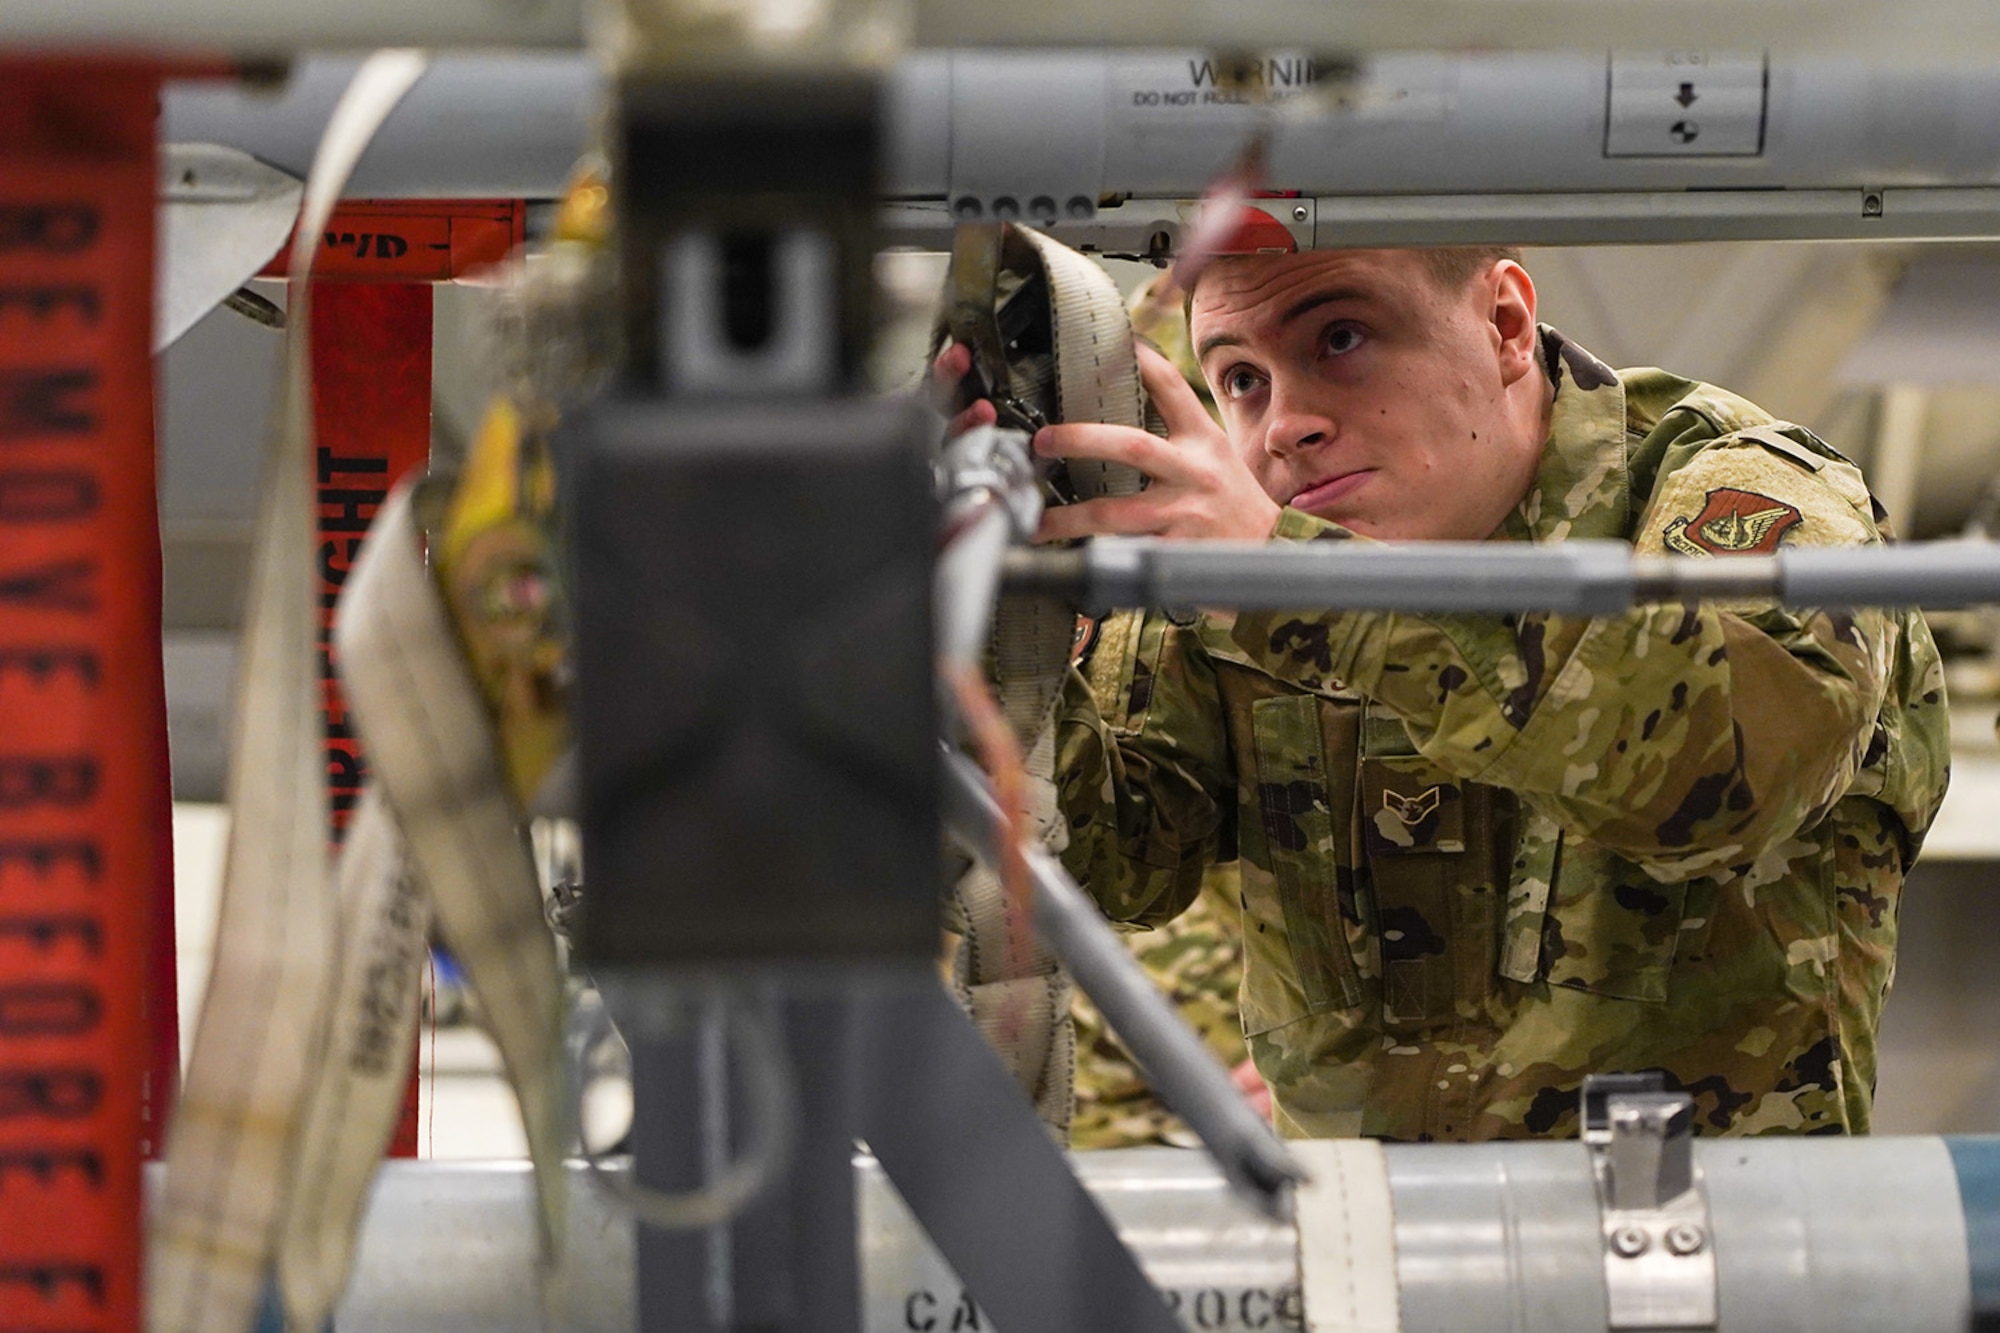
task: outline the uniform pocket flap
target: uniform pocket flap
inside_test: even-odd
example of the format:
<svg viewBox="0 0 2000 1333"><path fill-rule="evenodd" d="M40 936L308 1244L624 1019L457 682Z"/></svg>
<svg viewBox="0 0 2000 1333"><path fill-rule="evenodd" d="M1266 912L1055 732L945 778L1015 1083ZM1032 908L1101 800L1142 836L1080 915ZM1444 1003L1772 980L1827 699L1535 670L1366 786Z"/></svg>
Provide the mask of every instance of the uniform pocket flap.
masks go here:
<svg viewBox="0 0 2000 1333"><path fill-rule="evenodd" d="M1688 884L1656 882L1629 864L1612 858L1568 854L1554 888L1541 938L1542 973L1547 983L1614 997L1659 1003L1665 1001L1682 930Z"/></svg>

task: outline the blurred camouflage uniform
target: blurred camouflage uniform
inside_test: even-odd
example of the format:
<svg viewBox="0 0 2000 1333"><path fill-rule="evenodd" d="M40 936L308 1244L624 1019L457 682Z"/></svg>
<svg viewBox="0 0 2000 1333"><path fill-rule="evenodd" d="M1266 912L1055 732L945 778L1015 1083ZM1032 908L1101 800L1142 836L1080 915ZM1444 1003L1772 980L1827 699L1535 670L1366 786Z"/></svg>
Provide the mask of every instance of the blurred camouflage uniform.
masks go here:
<svg viewBox="0 0 2000 1333"><path fill-rule="evenodd" d="M1601 618L1340 612L1116 616L1103 627L1092 688L1073 677L1060 736L1072 842L1064 859L1115 920L1160 922L1189 903L1208 864L1241 858L1245 1029L1286 1133L1454 1140L1571 1133L1583 1073L1657 1068L1694 1095L1702 1132L1864 1131L1869 1123L1879 1011L1892 977L1899 888L1945 789L1948 743L1941 668L1927 628L1914 612L1666 604ZM1811 435L1723 391L1647 369L1618 374L1545 328L1544 362L1557 390L1541 470L1495 540L1626 539L1642 552L1710 556L1882 540L1860 472ZM1286 509L1275 533L1282 540L1348 540L1338 526Z"/></svg>
<svg viewBox="0 0 2000 1333"><path fill-rule="evenodd" d="M1232 1069L1249 1057L1238 1011L1238 992L1242 974L1239 893L1235 865L1211 866L1189 909L1159 927L1127 936L1134 955L1222 1064ZM1195 1135L1152 1091L1130 1053L1079 989L1071 1007L1076 1029L1075 1109L1070 1135L1073 1147L1110 1148L1150 1144L1196 1145ZM1172 360L1213 415L1212 397L1191 352L1180 290L1171 283L1168 269L1137 291L1129 307L1134 331ZM1123 665L1114 657L1105 663L1115 675Z"/></svg>
<svg viewBox="0 0 2000 1333"><path fill-rule="evenodd" d="M1192 906L1169 923L1128 937L1133 953L1216 1057L1231 1069L1249 1057L1238 1011L1238 989L1242 973L1236 866L1211 867ZM1147 1144L1198 1145L1192 1131L1155 1095L1131 1054L1079 989L1073 1008L1076 1031L1075 1109L1069 1141L1077 1148L1112 1148Z"/></svg>

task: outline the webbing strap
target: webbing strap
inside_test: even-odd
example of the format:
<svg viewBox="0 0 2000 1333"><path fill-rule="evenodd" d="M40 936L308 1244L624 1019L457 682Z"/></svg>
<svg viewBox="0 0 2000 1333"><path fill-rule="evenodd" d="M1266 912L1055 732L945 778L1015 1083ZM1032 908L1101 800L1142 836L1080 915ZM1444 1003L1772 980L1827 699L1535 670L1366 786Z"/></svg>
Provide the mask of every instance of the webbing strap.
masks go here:
<svg viewBox="0 0 2000 1333"><path fill-rule="evenodd" d="M495 409L452 493L459 524L447 523L428 570L412 501L443 482L400 493L382 508L340 603L335 644L357 727L370 743L372 777L340 862L341 954L328 1034L297 1157L297 1180L278 1257L280 1291L291 1327L319 1328L346 1284L368 1186L397 1114L397 1074L406 1064L419 976L433 911L481 1000L480 1017L495 1031L545 1185L568 1135L550 1020L563 992L553 946L542 924L540 889L513 797L546 765L514 762L541 753L547 719L510 710L478 687L439 584L461 566L468 531L488 534L522 517L513 487L486 485L516 476L516 416L504 400ZM561 1234L562 1196L544 1189L545 1236ZM412 839L408 869L395 830L399 824Z"/></svg>
<svg viewBox="0 0 2000 1333"><path fill-rule="evenodd" d="M963 228L955 248L944 332L970 347L985 384L1028 399L1029 410L1055 421L1091 421L1142 427L1146 419L1131 328L1116 287L1096 262L1027 228ZM1007 949L1006 903L998 877L981 864L963 876L954 894L967 930L957 969L960 995L978 1026L1035 1101L1044 1120L1065 1133L1072 1108L1074 1032L1068 1020L1070 982L1050 951L1037 939L1029 949ZM998 601L990 659L995 691L1026 755L1031 818L1048 850L1061 852L1069 835L1056 804L1053 719L1069 665L1075 620L1069 606L1057 599L1008 595ZM1015 276L1033 267L1046 285L1053 357L1041 376L1007 364L999 316L1004 267ZM1137 491L1142 479L1130 468L1078 461L1068 466L1072 484L1082 497Z"/></svg>
<svg viewBox="0 0 2000 1333"><path fill-rule="evenodd" d="M561 969L545 919L538 873L493 722L423 557L423 537L412 510L413 487L398 486L383 507L348 583L336 637L343 677L378 784L404 838L444 939L463 968L516 1095L540 1188L544 1246L551 1257L563 1232L565 1177L561 1163L569 1138L560 1043L565 1001Z"/></svg>
<svg viewBox="0 0 2000 1333"><path fill-rule="evenodd" d="M1018 233L1034 247L1048 277L1056 358L1056 377L1060 419L1148 428L1131 322L1115 285L1098 263L1039 232L1021 228ZM1071 460L1067 469L1081 496L1136 494L1144 481L1137 469L1093 460Z"/></svg>
<svg viewBox="0 0 2000 1333"><path fill-rule="evenodd" d="M952 260L948 275L944 314L932 354L941 347L945 336L969 348L981 387L990 392L1011 392L1003 340L996 316L1004 230L999 224L962 224L955 234Z"/></svg>
<svg viewBox="0 0 2000 1333"><path fill-rule="evenodd" d="M149 1226L147 1323L155 1333L234 1333L249 1328L262 1301L290 1172L290 1152L320 1032L333 938L324 820L325 783L314 603L314 553L309 533L312 460L308 337L312 246L302 246L294 264L285 382L273 432L242 649L229 793L232 814L213 969L167 1154L166 1177ZM381 52L364 63L335 111L309 176L298 234L318 236L373 131L422 74L427 60L416 52Z"/></svg>
<svg viewBox="0 0 2000 1333"><path fill-rule="evenodd" d="M1402 1326L1396 1258L1394 1202L1382 1144L1371 1140L1323 1140L1297 1143L1290 1146L1311 1177L1297 1189L1295 1207L1305 1327L1315 1333L1398 1333Z"/></svg>
<svg viewBox="0 0 2000 1333"><path fill-rule="evenodd" d="M417 1028L416 1013L431 913L428 900L404 865L402 844L378 789L366 790L350 821L336 872L341 941L329 1017L293 1158L295 1176L275 1254L280 1294L291 1327L308 1330L322 1328L345 1287L351 1267L356 1231L376 1167L400 1117Z"/></svg>

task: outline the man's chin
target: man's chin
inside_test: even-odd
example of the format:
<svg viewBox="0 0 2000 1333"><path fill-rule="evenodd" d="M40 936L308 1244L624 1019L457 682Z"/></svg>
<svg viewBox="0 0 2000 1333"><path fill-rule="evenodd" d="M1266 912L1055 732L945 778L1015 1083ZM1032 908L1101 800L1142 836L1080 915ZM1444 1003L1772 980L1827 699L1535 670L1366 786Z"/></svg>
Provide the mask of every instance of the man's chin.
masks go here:
<svg viewBox="0 0 2000 1333"><path fill-rule="evenodd" d="M1381 540L1379 525L1354 506L1335 503L1314 505L1310 507L1303 506L1294 501L1292 507L1311 516L1337 525L1359 536Z"/></svg>

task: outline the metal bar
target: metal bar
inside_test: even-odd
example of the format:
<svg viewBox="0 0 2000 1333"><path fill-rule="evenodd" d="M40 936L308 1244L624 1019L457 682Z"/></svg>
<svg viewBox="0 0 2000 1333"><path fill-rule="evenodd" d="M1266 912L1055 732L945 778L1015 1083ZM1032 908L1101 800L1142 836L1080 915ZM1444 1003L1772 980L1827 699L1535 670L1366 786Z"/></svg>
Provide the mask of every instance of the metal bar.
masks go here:
<svg viewBox="0 0 2000 1333"><path fill-rule="evenodd" d="M1721 1330L1796 1333L1966 1330L1974 1310L1990 1318L2000 1304L2000 1147L1992 1138L1776 1138L1695 1141L1694 1152L1712 1205ZM1386 1146L1403 1328L1450 1328L1456 1333L1575 1333L1607 1327L1600 1219L1587 1152L1574 1142ZM353 1283L336 1316L340 1333L537 1333L544 1327L536 1287L536 1247L527 1163L387 1163L371 1201ZM1300 1309L1299 1251L1337 1251L1343 1237L1265 1221L1239 1204L1201 1154L1157 1147L1071 1155L1077 1173L1190 1329L1239 1333L1329 1325L1327 1313ZM928 1244L878 1167L864 1158L856 1166L864 1270L863 1326L873 1333L946 1333L953 1328L1025 1333L994 1309L975 1306L944 1259ZM567 1253L569 1270L552 1325L577 1333L631 1333L634 1231L602 1192L578 1181ZM1114 1316L1102 1328L1131 1330L1133 1321Z"/></svg>
<svg viewBox="0 0 2000 1333"><path fill-rule="evenodd" d="M858 1026L866 1012L838 989L822 982L815 986L785 988L784 1023L799 1096L799 1138L790 1172L771 1193L753 1202L731 1228L730 1247L733 1293L730 1328L785 1330L789 1333L860 1333L860 1279L857 1267L855 1179L851 1166L865 1075Z"/></svg>
<svg viewBox="0 0 2000 1333"><path fill-rule="evenodd" d="M1095 47L1163 43L1237 51L1302 48L1343 50L1606 48L1681 49L1697 34L1713 50L1805 50L1933 62L1990 55L2000 48L2000 32L1988 7L1970 0L1912 0L1894 9L1828 0L1746 5L1725 0L1693 0L1678 6L1588 4L1580 0L1496 0L1472 6L1461 0L1406 0L1395 5L1356 0L1271 0L1250 8L1189 6L1176 0L1138 0L1127 6L1097 6L1039 0L998 7L979 0L921 0L910 6L917 42L925 46L1055 44ZM345 49L398 44L475 47L582 44L582 5L575 0L444 0L428 5L398 5L388 0L352 0L320 6L273 5L251 0L168 0L142 7L114 0L72 0L63 5L11 5L0 11L0 41L16 45L233 50Z"/></svg>
<svg viewBox="0 0 2000 1333"><path fill-rule="evenodd" d="M581 1164L573 1164L566 1276L548 1324L543 1323L531 1182L525 1161L435 1161L385 1163L371 1199L353 1280L336 1316L338 1333L541 1333L549 1326L571 1333L631 1333L635 1326L636 1229L609 1194L591 1183ZM1171 1147L1072 1154L1069 1163L1189 1329L1272 1332L1301 1327L1294 1228L1265 1220L1238 1202L1204 1156ZM961 1279L926 1236L876 1161L865 1155L853 1160L863 1284L863 1327L875 1333L1010 1329L972 1299ZM628 1174L629 1165L616 1161L605 1168L616 1177ZM1130 1328L1116 1319L1103 1328Z"/></svg>
<svg viewBox="0 0 2000 1333"><path fill-rule="evenodd" d="M1697 34L1711 51L1803 50L1937 62L2000 50L1993 13L1966 0L1917 0L1897 10L1816 0L1750 5L1704 0L1674 7L1624 3L1609 6L1570 0L1504 0L1474 5L1461 0L1406 0L1391 5L1355 0L1287 0L1211 9L1169 0L1140 0L1121 6L1081 5L1060 0L1028 0L1006 7L964 0L929 0L916 6L916 40L923 45L1058 44L1117 47L1137 42L1205 45L1216 50L1331 49L1342 51L1448 49L1518 50L1567 46L1582 49L1681 49Z"/></svg>
<svg viewBox="0 0 2000 1333"><path fill-rule="evenodd" d="M1955 541L1865 548L1799 550L1715 560L1637 555L1621 541L1578 541L1555 544L1314 542L1308 543L1179 542L1102 537L1083 547L1059 551L1015 550L1006 559L1007 588L1067 596L1086 608L1145 606L1231 607L1238 609L1400 610L1418 613L1470 613L1530 610L1589 616L1616 614L1636 604L1661 601L1759 598L1810 607L1893 606L1948 608L2000 602L2000 544Z"/></svg>
<svg viewBox="0 0 2000 1333"><path fill-rule="evenodd" d="M678 1034L634 1032L631 1044L634 1101L644 1112L635 1117L632 1130L633 1170L641 1186L675 1192L690 1191L707 1182L716 1152L710 1140L714 1127L703 1113L704 1100L716 1094L715 1080L727 1074L704 1059L702 1033L696 1028ZM727 1275L716 1271L727 1259L726 1230L674 1231L638 1226L625 1217L622 1232L633 1248L635 1272L625 1276L623 1329L654 1333L725 1333L732 1325L727 1308ZM588 1185L574 1192L585 1205L596 1203L602 1213L606 1197ZM349 1327L351 1316L344 1308L337 1316L338 1327ZM394 1310L393 1297L382 1300L384 1314ZM532 1216L524 1206L522 1223ZM529 1187L522 1181L524 1201Z"/></svg>
<svg viewBox="0 0 2000 1333"><path fill-rule="evenodd" d="M1843 188L1725 188L1690 190L1322 197L1306 201L1314 206L1316 248L1511 243L1526 245L1602 245L1613 235L1621 244L1757 240L1897 240L1970 239L2000 235L2000 191L1989 187L1879 188L1851 186Z"/></svg>
<svg viewBox="0 0 2000 1333"><path fill-rule="evenodd" d="M332 5L272 5L261 0L173 0L140 8L117 0L79 0L58 6L8 6L0 10L0 44L117 54L137 48L209 56L218 51L278 52L316 48L353 50L389 46L444 47L579 47L583 44L581 0L440 0L414 5L391 0L346 0Z"/></svg>
<svg viewBox="0 0 2000 1333"><path fill-rule="evenodd" d="M1073 246L1135 254L1164 233L1170 250L1186 224L1186 207L1251 136L1269 133L1271 183L1300 194L1264 206L1300 246L1531 241L1595 244L1716 239L1919 239L2000 234L2000 193L1991 176L2000 81L1990 63L1931 68L1780 52L1769 60L1765 134L1754 155L1607 156L1606 56L1578 51L1383 54L1360 70L1295 55L1257 65L1240 92L1217 87L1229 63L1202 49L1125 52L919 51L885 73L883 196L905 202L883 218L894 240L948 249L957 205L1011 195L1020 208L1065 189L1100 206L1053 219L1051 232ZM588 141L592 112L605 98L601 72L582 54L442 55L358 164L351 193L364 198L555 197ZM296 61L284 89L189 82L170 88L162 121L168 142L226 144L301 177L352 61L317 54ZM1044 105L1049 114L1024 120L1023 107Z"/></svg>
<svg viewBox="0 0 2000 1333"><path fill-rule="evenodd" d="M956 1004L927 976L909 985L881 987L866 999L868 1047L864 1068L872 1095L863 1120L864 1137L904 1200L981 1308L998 1328L1041 1333L1090 1333L1113 1328L1134 1333L1172 1333L1179 1326L1163 1299L1069 1166L1012 1077Z"/></svg>
<svg viewBox="0 0 2000 1333"><path fill-rule="evenodd" d="M1036 928L1145 1068L1156 1089L1200 1137L1238 1193L1274 1219L1290 1216L1290 1186L1305 1174L1231 1082L1225 1070L1171 1006L1059 862L1039 848L1030 847L1027 856L1034 879ZM945 753L947 824L990 864L996 858L1002 815L978 769L960 753Z"/></svg>

